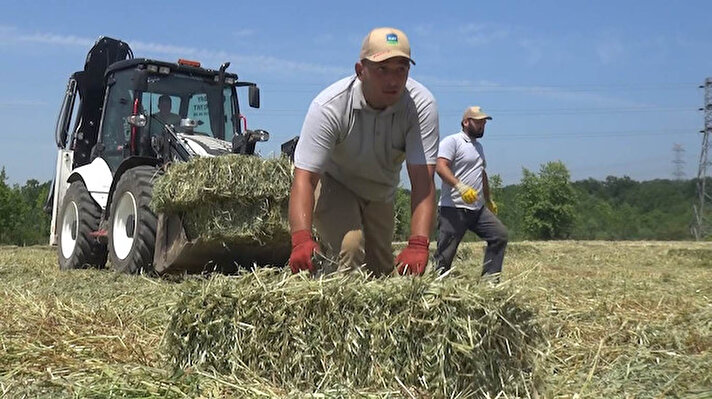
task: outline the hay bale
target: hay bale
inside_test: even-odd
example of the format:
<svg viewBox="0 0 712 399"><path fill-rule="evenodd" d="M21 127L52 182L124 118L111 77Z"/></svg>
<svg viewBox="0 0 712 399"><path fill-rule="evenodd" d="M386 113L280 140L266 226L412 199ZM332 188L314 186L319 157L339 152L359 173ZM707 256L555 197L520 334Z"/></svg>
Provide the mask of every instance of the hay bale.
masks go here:
<svg viewBox="0 0 712 399"><path fill-rule="evenodd" d="M188 237L201 237L208 240L228 241L234 243L258 243L262 245L267 243L290 242L288 218L288 203L275 204L266 199L262 199L248 205L243 205L225 202L213 204L209 207L201 206L185 214L184 223Z"/></svg>
<svg viewBox="0 0 712 399"><path fill-rule="evenodd" d="M233 154L217 157L196 157L187 162L174 164L157 181L154 187L152 205L157 212L169 212L191 211L194 207L206 203L215 203L226 202L245 205L249 205L260 199L268 199L277 203L282 203L288 200L292 179L291 165L287 158L262 158L251 156Z"/></svg>
<svg viewBox="0 0 712 399"><path fill-rule="evenodd" d="M289 228L287 215L288 201L292 180L291 166L287 158L273 158L265 159L253 156L235 155L216 157L194 158L188 162L173 164L156 180L151 207L158 213L182 214L187 235L192 239L227 241L231 243L264 245L289 241Z"/></svg>
<svg viewBox="0 0 712 399"><path fill-rule="evenodd" d="M256 377L269 381L286 390L320 390L345 386L357 389L386 389L399 391L404 387L415 392L427 392L438 397L503 392L526 397L538 380L536 345L543 338L533 310L518 302L517 295L505 287L489 288L474 285L466 279L450 279L438 280L434 277L371 279L358 273L332 275L318 280L265 269L235 277L215 276L207 283L197 283L187 287L172 311L172 317L164 337L164 351L176 369L194 368L210 370L237 378Z"/></svg>

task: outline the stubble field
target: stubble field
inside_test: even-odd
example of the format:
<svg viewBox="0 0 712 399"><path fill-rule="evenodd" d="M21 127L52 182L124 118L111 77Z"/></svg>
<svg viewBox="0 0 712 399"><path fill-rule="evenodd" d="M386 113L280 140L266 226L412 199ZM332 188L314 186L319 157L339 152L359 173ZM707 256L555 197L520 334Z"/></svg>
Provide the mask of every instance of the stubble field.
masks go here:
<svg viewBox="0 0 712 399"><path fill-rule="evenodd" d="M510 292L533 308L546 339L537 346L541 384L536 392L521 395L551 398L712 398L712 245L708 243L678 242L567 242L511 242L506 254L504 282L494 289ZM106 270L58 271L55 249L47 247L0 247L0 397L14 398L57 397L129 397L134 398L257 397L411 397L415 394L405 386L400 390L315 387L312 391L277 385L258 376L239 377L198 368L175 370L166 353L165 336L174 309L187 285L211 285L222 276L162 279L122 275ZM475 243L461 247L450 279L471 283L478 279L483 244ZM439 397L437 393L421 392L417 395Z"/></svg>

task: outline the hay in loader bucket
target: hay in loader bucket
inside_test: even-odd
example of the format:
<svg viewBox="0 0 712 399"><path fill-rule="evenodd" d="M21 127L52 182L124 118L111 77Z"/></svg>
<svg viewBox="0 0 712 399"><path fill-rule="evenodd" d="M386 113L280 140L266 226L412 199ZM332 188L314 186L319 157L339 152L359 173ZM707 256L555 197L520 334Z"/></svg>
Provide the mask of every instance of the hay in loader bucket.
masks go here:
<svg viewBox="0 0 712 399"><path fill-rule="evenodd" d="M235 276L215 276L207 283L196 282L186 288L172 311L172 317L164 336L163 350L176 370L201 370L238 379L257 379L283 392L322 392L332 390L367 392L401 392L406 397L494 397L503 392L510 397L533 397L541 380L540 353L536 348L545 341L532 309L522 303L517 293L506 287L489 287L464 279L436 279L434 275L374 279L357 272L346 274L339 273L316 279L267 268Z"/></svg>
<svg viewBox="0 0 712 399"><path fill-rule="evenodd" d="M168 247L165 251L157 249L157 254L168 253L175 258L166 262L180 265L177 269L196 271L212 268L227 272L236 270L238 266L250 267L255 264L283 266L288 259L290 248L290 239L287 213L289 193L292 182L291 164L287 158L263 158L241 155L226 155L218 157L199 157L183 163L172 164L154 185L152 207L156 213L167 219L165 224L172 233L157 239L157 248ZM162 261L157 255L157 265Z"/></svg>

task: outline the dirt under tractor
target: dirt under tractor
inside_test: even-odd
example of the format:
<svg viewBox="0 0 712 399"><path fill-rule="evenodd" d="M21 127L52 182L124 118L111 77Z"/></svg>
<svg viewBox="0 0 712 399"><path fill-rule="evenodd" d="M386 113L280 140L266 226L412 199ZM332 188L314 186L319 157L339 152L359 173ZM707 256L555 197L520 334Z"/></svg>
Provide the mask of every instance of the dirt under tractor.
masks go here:
<svg viewBox="0 0 712 399"><path fill-rule="evenodd" d="M70 76L56 126L56 142L58 149L56 172L48 201L52 213L50 244L57 245L60 269L104 267L108 257L113 268L124 273L155 272L159 274L202 271L208 262L214 266L237 264L284 264L288 256L288 248L243 248L225 243L198 242L187 236L179 216L154 213L150 206L154 181L164 167L196 157L220 156L226 154L254 154L257 143L268 140L269 134L263 130L247 130L246 120L240 113L238 90L247 87L250 107L258 108L260 104L259 90L256 84L239 80L236 74L227 72L228 61L215 70L203 68L197 61L181 60L175 63L134 57L128 43L102 36L89 51L83 69ZM293 149L293 145L286 143L282 148Z"/></svg>

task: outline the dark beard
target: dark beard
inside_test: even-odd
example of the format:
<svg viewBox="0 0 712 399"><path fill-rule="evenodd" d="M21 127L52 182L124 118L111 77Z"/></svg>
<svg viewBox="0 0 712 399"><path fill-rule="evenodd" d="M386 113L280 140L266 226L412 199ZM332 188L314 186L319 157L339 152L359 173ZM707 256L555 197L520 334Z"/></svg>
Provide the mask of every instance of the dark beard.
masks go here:
<svg viewBox="0 0 712 399"><path fill-rule="evenodd" d="M476 131L473 129L469 127L466 129L466 133L467 133L469 137L477 139L483 137L484 133L484 129L479 130L481 131Z"/></svg>

